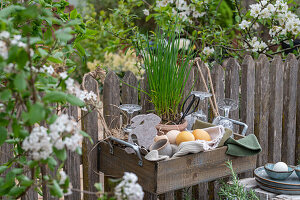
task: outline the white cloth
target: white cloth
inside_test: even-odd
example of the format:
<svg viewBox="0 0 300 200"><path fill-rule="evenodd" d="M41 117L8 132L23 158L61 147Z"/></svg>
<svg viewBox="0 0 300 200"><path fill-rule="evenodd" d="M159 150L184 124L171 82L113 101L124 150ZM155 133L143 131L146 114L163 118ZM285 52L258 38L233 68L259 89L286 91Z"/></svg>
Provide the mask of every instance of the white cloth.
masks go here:
<svg viewBox="0 0 300 200"><path fill-rule="evenodd" d="M221 125L219 126L218 126L202 129L205 130L209 134L212 140L211 141L199 140L193 141L183 142L178 146L178 150L171 158L183 156L190 153L197 153L217 148L217 147L221 140L224 135L225 131L224 127Z"/></svg>
<svg viewBox="0 0 300 200"><path fill-rule="evenodd" d="M164 160L169 158L169 156L165 155L159 155L157 150L153 150L149 152L145 157L146 160L151 161L157 161Z"/></svg>

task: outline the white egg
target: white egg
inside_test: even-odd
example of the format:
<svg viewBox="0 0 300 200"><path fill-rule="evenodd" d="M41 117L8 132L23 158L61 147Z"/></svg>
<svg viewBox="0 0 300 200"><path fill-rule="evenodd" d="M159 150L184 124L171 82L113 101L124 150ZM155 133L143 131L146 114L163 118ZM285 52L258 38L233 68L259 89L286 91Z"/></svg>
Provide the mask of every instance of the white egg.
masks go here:
<svg viewBox="0 0 300 200"><path fill-rule="evenodd" d="M279 162L275 164L273 168L274 171L279 171L277 172L282 171L288 171L288 167L286 163L283 162Z"/></svg>
<svg viewBox="0 0 300 200"><path fill-rule="evenodd" d="M181 132L177 130L172 130L170 131L165 135L168 137L169 141L171 144L175 144L176 143L176 139L177 135Z"/></svg>

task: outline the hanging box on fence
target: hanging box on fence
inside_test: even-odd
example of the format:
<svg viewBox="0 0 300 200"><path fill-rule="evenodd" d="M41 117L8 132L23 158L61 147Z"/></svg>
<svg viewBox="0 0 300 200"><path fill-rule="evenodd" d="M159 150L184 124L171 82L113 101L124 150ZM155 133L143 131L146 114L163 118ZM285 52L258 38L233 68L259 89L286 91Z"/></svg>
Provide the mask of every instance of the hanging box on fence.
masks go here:
<svg viewBox="0 0 300 200"><path fill-rule="evenodd" d="M230 175L230 171L226 165L226 161L231 160L235 173L241 173L255 169L256 165L256 156L240 157L236 157L225 154L227 147L225 146L208 151L194 154L191 154L178 158L154 162L145 160L142 156L140 160L136 154L127 154L125 150L119 146L115 145L112 145L112 142L104 141L99 144L99 151L98 160L99 170L108 176L120 178L123 176L124 172L134 172L138 177L138 181L145 191L156 194L160 194L187 187L203 182L211 181L216 179ZM234 134L235 139L239 139L243 137L242 135Z"/></svg>

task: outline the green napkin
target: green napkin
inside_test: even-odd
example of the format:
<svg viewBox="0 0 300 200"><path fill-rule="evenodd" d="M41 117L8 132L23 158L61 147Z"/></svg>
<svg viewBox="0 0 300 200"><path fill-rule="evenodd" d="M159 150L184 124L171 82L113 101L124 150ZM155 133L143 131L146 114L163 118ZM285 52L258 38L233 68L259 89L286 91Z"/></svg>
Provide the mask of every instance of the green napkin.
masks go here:
<svg viewBox="0 0 300 200"><path fill-rule="evenodd" d="M194 124L192 129L194 130L195 129L202 129L216 126L216 125L209 123L198 120L196 120ZM224 145L225 141L233 134L232 130L225 128L225 133L218 146L219 147L225 146Z"/></svg>
<svg viewBox="0 0 300 200"><path fill-rule="evenodd" d="M234 156L251 156L260 153L262 149L255 135L253 134L249 134L249 135L241 139L237 140L230 138L225 142L225 145L229 147L228 148L226 152L226 154Z"/></svg>

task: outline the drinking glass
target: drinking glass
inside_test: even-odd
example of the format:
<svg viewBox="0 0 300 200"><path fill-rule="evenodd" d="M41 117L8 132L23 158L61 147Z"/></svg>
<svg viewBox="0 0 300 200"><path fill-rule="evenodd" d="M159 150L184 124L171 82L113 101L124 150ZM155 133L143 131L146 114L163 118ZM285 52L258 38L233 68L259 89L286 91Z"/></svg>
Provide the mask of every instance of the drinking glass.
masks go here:
<svg viewBox="0 0 300 200"><path fill-rule="evenodd" d="M207 117L200 107L199 106L198 111L197 111L191 114L194 122L196 121L194 120L200 120L206 122L207 122ZM206 98L207 98L211 96L212 96L212 94L207 92L197 91L192 91L191 94L196 95L194 96L200 99L200 101L204 101L205 99Z"/></svg>
<svg viewBox="0 0 300 200"><path fill-rule="evenodd" d="M119 109L126 112L128 117L127 118L127 125L123 128L124 132L131 132L133 128L132 129L131 123L131 119L133 115L134 112L139 111L143 108L142 107L136 104L123 104L119 106Z"/></svg>
<svg viewBox="0 0 300 200"><path fill-rule="evenodd" d="M222 119L216 118L214 119L213 124L219 125L223 125L223 127L228 128L232 130L233 130L233 125L232 121L229 120L229 112L232 111L236 110L238 107L237 101L228 98L224 98L224 99L218 102L218 107L219 109L224 111L224 116L226 117Z"/></svg>

